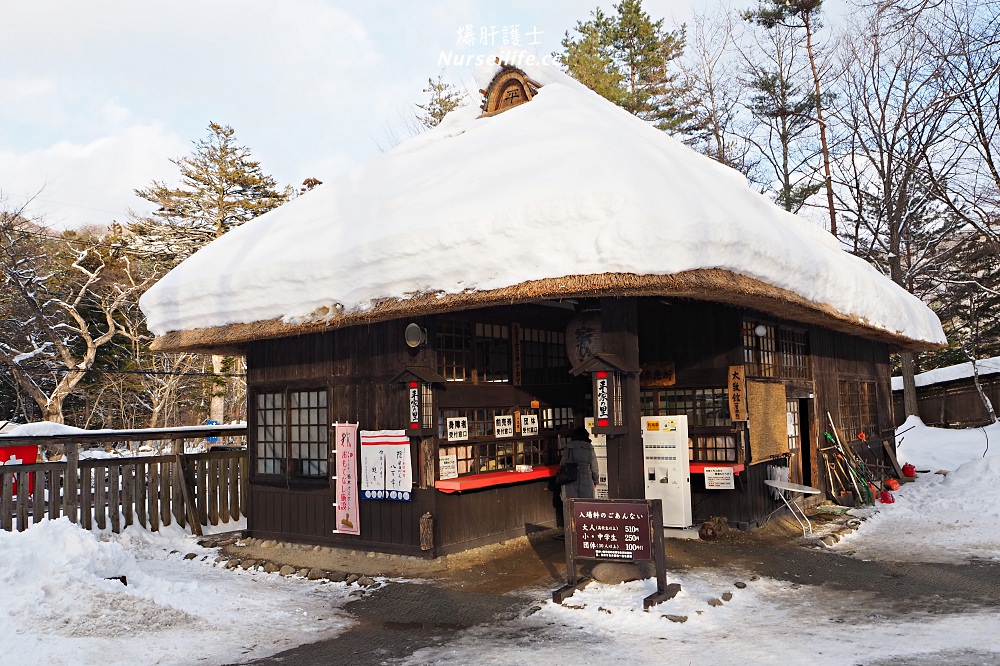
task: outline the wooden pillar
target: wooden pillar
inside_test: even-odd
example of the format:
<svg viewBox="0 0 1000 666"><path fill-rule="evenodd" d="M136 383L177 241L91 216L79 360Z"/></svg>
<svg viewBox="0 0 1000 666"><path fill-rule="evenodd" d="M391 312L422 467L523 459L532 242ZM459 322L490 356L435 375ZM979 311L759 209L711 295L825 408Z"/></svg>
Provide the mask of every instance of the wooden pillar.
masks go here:
<svg viewBox="0 0 1000 666"><path fill-rule="evenodd" d="M643 465L643 454L641 434L639 375L624 375L622 379L622 405L624 422L628 432L623 435L611 435L607 437L609 492L612 499L645 498L645 486L642 475ZM620 356L628 365L639 366L638 310L636 297L614 298L600 298L603 351Z"/></svg>
<svg viewBox="0 0 1000 666"><path fill-rule="evenodd" d="M63 513L69 517L70 521L76 523L78 519L79 495L79 443L65 443L64 448L64 454L66 458L66 475L64 480Z"/></svg>

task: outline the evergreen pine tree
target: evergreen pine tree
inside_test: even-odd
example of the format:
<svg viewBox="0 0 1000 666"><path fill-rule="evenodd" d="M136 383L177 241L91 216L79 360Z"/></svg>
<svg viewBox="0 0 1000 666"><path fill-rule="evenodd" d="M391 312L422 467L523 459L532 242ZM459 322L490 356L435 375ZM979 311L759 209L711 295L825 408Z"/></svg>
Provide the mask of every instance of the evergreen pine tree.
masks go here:
<svg viewBox="0 0 1000 666"><path fill-rule="evenodd" d="M443 76L439 74L436 80L428 78L428 86L421 91L429 96L427 103L415 105L422 111L416 115L422 127L429 129L438 126L446 115L462 105L465 96L453 86L443 80Z"/></svg>
<svg viewBox="0 0 1000 666"><path fill-rule="evenodd" d="M180 168L181 186L172 187L155 180L148 188L135 190L136 195L159 206L150 218L133 220L128 227L138 242L137 250L172 258L179 261L232 228L283 204L291 194L290 189L279 190L274 179L263 172L259 162L253 160L249 148L237 144L233 128L211 122L208 137L196 143L192 155L170 160Z"/></svg>
<svg viewBox="0 0 1000 666"><path fill-rule="evenodd" d="M275 179L263 172L259 162L253 159L248 148L237 144L234 129L211 122L208 137L195 144L195 149L190 156L170 160L180 168L181 185L174 188L155 180L149 188L135 190L135 194L159 206L150 218L133 220L129 225L130 245L137 254L158 259L168 266L184 259L206 244L233 228L282 205L294 192L291 186L279 191ZM226 376L234 362L231 358L212 356L213 375L211 382L210 418L220 423L225 422L225 397L227 393L239 392L240 386L232 386Z"/></svg>
<svg viewBox="0 0 1000 666"><path fill-rule="evenodd" d="M815 33L821 26L823 0L762 0L757 9L743 12L743 18L769 30L784 28L802 30L811 71L814 120L819 130L830 224L830 231L834 236L838 236L827 126L824 117L824 106L830 99L822 90L820 73L814 40Z"/></svg>
<svg viewBox="0 0 1000 666"><path fill-rule="evenodd" d="M602 96L660 129L672 133L684 133L692 130L694 114L689 111L687 101L690 91L674 62L682 55L685 42L684 30L665 31L662 19L653 21L643 9L641 0L623 0L614 7L618 14L609 17L598 8L591 13L591 20L577 23L574 36L567 32L562 42L563 50L560 59L570 74Z"/></svg>

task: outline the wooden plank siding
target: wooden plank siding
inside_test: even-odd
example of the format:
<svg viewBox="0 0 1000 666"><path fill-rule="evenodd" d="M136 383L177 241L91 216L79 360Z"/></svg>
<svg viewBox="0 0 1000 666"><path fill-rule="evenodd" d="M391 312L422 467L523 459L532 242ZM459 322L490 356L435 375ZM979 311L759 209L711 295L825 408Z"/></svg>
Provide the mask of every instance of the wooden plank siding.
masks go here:
<svg viewBox="0 0 1000 666"><path fill-rule="evenodd" d="M991 422L989 414L975 385L972 376L951 381L925 386L917 387L918 414L923 422L929 426L939 427L966 428L987 425ZM980 384L984 393L996 410L1000 404L1000 374L980 376ZM894 423L897 427L906 420L902 390L893 392L893 407Z"/></svg>
<svg viewBox="0 0 1000 666"><path fill-rule="evenodd" d="M483 323L519 324L562 331L574 312L565 308L517 305L445 315L375 323L320 333L252 342L247 349L249 396L249 533L256 537L420 555L419 520L428 511L435 518L435 554L444 554L524 533L535 525L553 525L556 517L545 481L511 485L452 495L433 490L433 479L419 477L423 470L436 470L436 452L442 441L431 436L425 451L433 452L435 460L420 460L420 438L412 438L410 468L415 471L413 501L360 500L361 536L335 534L334 489L319 479L278 481L255 474L256 416L253 403L258 392L302 388L327 389L329 421L358 423L363 430L400 429L408 423L404 388L393 380L410 365L435 369L435 325L445 317L461 317ZM743 364L743 322L757 315L733 307L680 299L600 299L601 307L608 310L609 343L618 356L632 356L638 339L638 365L675 363L676 388L725 388L729 366ZM887 345L761 315L761 320L807 333L810 376L782 379L788 400L799 400L803 413L803 477L820 486L823 481L817 447L823 446L828 413L840 424L840 381L875 381L879 432L868 433L868 444L853 443L874 461L881 458L881 442L893 436ZM538 398L545 404L571 407L578 419L589 414L590 377L571 377L542 386L451 382L434 390L434 411L525 405ZM738 477L735 490L705 490L703 476L692 474L692 504L695 523L725 515L735 526L750 528L763 524L778 506L765 485L767 462L750 466ZM609 469L626 466L611 492L642 493L641 440L634 433L609 444ZM429 344L416 350L404 345L404 328L411 320L428 330Z"/></svg>

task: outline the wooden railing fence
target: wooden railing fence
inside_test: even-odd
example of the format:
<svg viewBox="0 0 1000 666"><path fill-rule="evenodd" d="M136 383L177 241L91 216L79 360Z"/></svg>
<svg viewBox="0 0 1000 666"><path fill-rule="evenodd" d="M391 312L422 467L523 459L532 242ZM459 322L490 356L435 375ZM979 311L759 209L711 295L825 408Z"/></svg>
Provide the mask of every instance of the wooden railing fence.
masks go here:
<svg viewBox="0 0 1000 666"><path fill-rule="evenodd" d="M35 445L63 451L62 461L19 465L0 465L0 529L22 531L43 520L66 516L86 529L96 527L117 532L136 522L152 531L173 523L189 528L193 534L202 535L201 526L235 521L246 515L248 461L245 426L206 426L193 428L105 431L67 435L0 437L0 447ZM101 443L135 443L144 441L169 442L170 453L163 455L80 459L80 447ZM199 453L184 453L184 440L203 440L207 437L217 437L231 444L223 449Z"/></svg>

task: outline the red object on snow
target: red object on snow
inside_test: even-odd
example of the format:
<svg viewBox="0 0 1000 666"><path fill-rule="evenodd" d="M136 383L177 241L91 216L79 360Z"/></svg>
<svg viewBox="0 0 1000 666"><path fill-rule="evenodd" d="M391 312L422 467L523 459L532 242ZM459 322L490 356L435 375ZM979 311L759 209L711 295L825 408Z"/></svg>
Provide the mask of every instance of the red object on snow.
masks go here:
<svg viewBox="0 0 1000 666"><path fill-rule="evenodd" d="M885 484L888 490L894 491L899 489L900 485L898 481L894 478L890 478L886 480Z"/></svg>
<svg viewBox="0 0 1000 666"><path fill-rule="evenodd" d="M886 504L894 503L895 500L893 494L887 490L882 490L880 496L880 502Z"/></svg>
<svg viewBox="0 0 1000 666"><path fill-rule="evenodd" d="M0 465L36 464L38 453L38 446L2 446L0 449ZM29 477L29 494L34 492L34 472ZM13 486L13 494L17 496L17 482L15 475Z"/></svg>
<svg viewBox="0 0 1000 666"><path fill-rule="evenodd" d="M911 478L915 477L915 468L911 463L907 463L902 466L903 475L906 477Z"/></svg>

